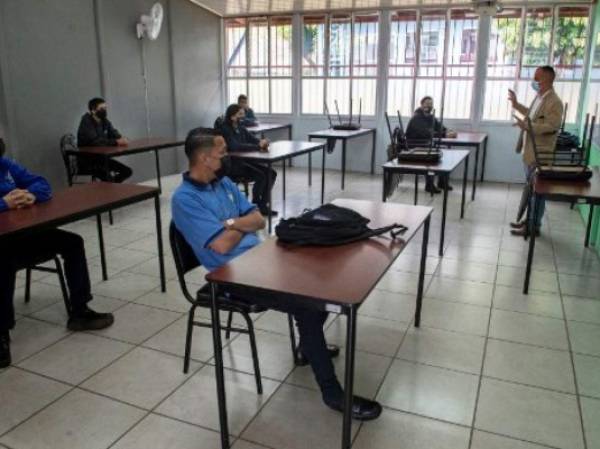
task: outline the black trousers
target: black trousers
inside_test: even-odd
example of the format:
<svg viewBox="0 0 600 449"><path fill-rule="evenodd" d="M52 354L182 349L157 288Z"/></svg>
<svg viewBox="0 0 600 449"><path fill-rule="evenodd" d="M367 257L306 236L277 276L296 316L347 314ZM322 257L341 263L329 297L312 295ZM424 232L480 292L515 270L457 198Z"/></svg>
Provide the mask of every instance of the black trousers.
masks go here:
<svg viewBox="0 0 600 449"><path fill-rule="evenodd" d="M104 158L99 156L91 156L87 155L78 157L78 172L82 175L91 175L98 179L103 181L121 183L131 177L133 173L131 168L113 159L108 159L108 174L106 170L106 162Z"/></svg>
<svg viewBox="0 0 600 449"><path fill-rule="evenodd" d="M66 280L69 292L70 305L74 313L81 311L92 298L91 289L83 238L77 234L57 229L53 229L26 236L8 239L0 241L0 332L4 332L13 328L15 324L14 304L13 304L16 275L17 271L45 262L58 255L62 257Z"/></svg>
<svg viewBox="0 0 600 449"><path fill-rule="evenodd" d="M268 194L272 189L278 173L264 165L233 160L230 175L235 182L236 179L243 178L254 183L252 193L252 202L257 205L262 212L266 211L268 204ZM270 184L268 181L268 175L270 169Z"/></svg>

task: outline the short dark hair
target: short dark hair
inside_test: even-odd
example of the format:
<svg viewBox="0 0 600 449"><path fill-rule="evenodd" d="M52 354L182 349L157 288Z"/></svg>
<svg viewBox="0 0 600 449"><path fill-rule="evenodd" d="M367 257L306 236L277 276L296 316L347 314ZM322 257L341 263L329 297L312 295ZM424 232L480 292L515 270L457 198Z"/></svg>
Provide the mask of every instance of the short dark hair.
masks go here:
<svg viewBox="0 0 600 449"><path fill-rule="evenodd" d="M232 122L230 117L238 113L242 108L237 104L230 104L226 110L225 117L225 123L231 125Z"/></svg>
<svg viewBox="0 0 600 449"><path fill-rule="evenodd" d="M425 101L429 100L433 101L433 98L430 96L424 96L420 101L421 106Z"/></svg>
<svg viewBox="0 0 600 449"><path fill-rule="evenodd" d="M88 105L88 110L90 111L94 111L97 107L99 105L107 102L102 98L100 97L96 97L89 100Z"/></svg>
<svg viewBox="0 0 600 449"><path fill-rule="evenodd" d="M184 150L189 162L193 163L196 157L199 152L207 152L214 147L214 138L221 135L221 133L213 128L198 127L189 131L184 144Z"/></svg>
<svg viewBox="0 0 600 449"><path fill-rule="evenodd" d="M544 65L539 67L540 69L541 70L549 75L550 75L552 81L554 81L555 77L556 77L556 73L553 67L548 65Z"/></svg>
<svg viewBox="0 0 600 449"><path fill-rule="evenodd" d="M244 94L240 94L238 97L238 103L244 100L248 100L248 97Z"/></svg>

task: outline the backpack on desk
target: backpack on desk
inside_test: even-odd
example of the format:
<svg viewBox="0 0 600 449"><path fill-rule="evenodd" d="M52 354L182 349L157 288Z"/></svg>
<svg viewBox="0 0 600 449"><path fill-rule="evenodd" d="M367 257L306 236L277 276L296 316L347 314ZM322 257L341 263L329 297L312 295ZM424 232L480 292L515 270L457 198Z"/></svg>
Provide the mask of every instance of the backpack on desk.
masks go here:
<svg viewBox="0 0 600 449"><path fill-rule="evenodd" d="M370 220L364 217L354 210L330 204L325 204L315 209L306 211L297 217L281 220L275 228L276 236L283 242L300 246L332 246L350 243L389 233L393 239L407 230L406 226L399 224L394 224L376 229L372 229L367 226Z"/></svg>

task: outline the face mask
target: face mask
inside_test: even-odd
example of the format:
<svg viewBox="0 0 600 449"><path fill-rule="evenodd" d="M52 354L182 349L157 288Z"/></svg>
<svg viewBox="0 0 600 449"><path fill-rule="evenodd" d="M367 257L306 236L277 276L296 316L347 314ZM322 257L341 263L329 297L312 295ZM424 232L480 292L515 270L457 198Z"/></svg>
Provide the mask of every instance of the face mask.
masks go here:
<svg viewBox="0 0 600 449"><path fill-rule="evenodd" d="M539 92L540 90L540 85L538 81L534 80L531 81L531 85L532 89L536 92Z"/></svg>
<svg viewBox="0 0 600 449"><path fill-rule="evenodd" d="M5 144L2 138L0 138L0 157L3 157L5 155L6 149Z"/></svg>
<svg viewBox="0 0 600 449"><path fill-rule="evenodd" d="M228 156L224 156L221 160L221 168L215 172L215 177L216 175L217 180L219 180L226 176L228 176L231 170L231 158Z"/></svg>
<svg viewBox="0 0 600 449"><path fill-rule="evenodd" d="M100 109L95 112L96 117L97 117L102 120L105 120L107 117L107 110L105 109Z"/></svg>

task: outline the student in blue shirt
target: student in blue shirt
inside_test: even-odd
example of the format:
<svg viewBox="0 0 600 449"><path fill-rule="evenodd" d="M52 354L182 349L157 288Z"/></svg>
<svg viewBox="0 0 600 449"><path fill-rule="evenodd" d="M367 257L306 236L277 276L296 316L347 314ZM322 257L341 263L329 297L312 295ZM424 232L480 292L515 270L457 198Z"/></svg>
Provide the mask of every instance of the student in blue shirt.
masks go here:
<svg viewBox="0 0 600 449"><path fill-rule="evenodd" d="M58 229L51 229L0 240L0 369L9 366L11 362L9 331L15 326L15 317L13 299L17 271L33 265L42 257L60 255L64 262L64 269L69 292L70 309L67 327L72 331L95 330L111 326L114 320L112 314L98 313L90 309L86 304L92 299L90 283L83 240L79 235ZM36 203L48 201L52 195L50 186L43 177L32 174L15 162L5 157L5 142L0 138L0 213L10 210L30 207Z"/></svg>
<svg viewBox="0 0 600 449"><path fill-rule="evenodd" d="M245 111L245 115L241 122L243 126L249 127L258 126L258 121L252 108L249 107L248 97L244 94L238 95L238 105Z"/></svg>
<svg viewBox="0 0 600 449"><path fill-rule="evenodd" d="M200 263L212 271L260 243L256 232L265 227L265 219L260 213L245 197L228 177L224 176L227 158L225 140L214 132L198 128L188 134L185 144L185 151L189 161L189 171L183 175L183 181L172 197L172 215L174 223L194 252ZM331 357L337 356L339 348L326 346L323 326L327 318L327 313L280 301L277 294L265 294L246 299L240 291L229 287L221 292L259 305L294 315L300 336L299 355L311 365L325 404L334 410L341 411L343 406L343 390L337 379ZM367 420L378 418L382 407L377 402L355 396L352 411L354 419Z"/></svg>

